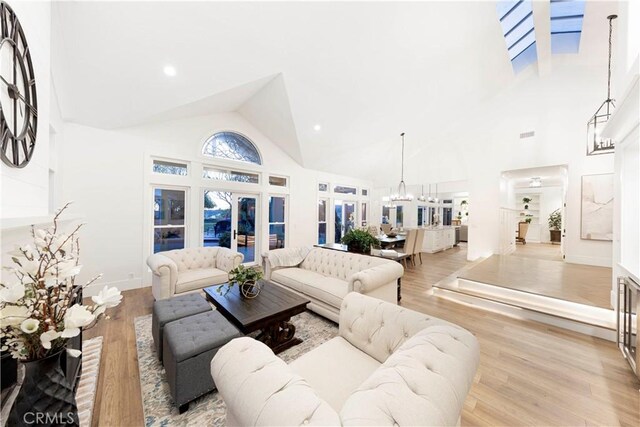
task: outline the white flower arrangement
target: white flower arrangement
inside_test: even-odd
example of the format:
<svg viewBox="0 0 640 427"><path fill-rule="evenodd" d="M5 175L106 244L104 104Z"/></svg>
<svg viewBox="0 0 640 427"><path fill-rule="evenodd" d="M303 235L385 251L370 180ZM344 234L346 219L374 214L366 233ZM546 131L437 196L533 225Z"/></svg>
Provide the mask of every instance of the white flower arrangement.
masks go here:
<svg viewBox="0 0 640 427"><path fill-rule="evenodd" d="M10 283L0 283L0 336L3 340L2 350L10 352L14 358L29 361L46 357L59 351L65 347L67 340L80 334L83 329L94 326L105 313L106 309L117 306L123 300L119 289L105 287L97 296L91 297L94 305L85 306L77 301L80 290L102 277L96 276L83 285L75 285L75 279L82 267L79 263L79 242L78 233L83 224L77 226L69 235L58 231L58 219L70 203L58 210L53 219L53 226L45 230L32 228L33 245L22 246L10 253L13 263L13 267L7 267L14 281ZM76 350L68 350L70 356L77 357L81 354Z"/></svg>

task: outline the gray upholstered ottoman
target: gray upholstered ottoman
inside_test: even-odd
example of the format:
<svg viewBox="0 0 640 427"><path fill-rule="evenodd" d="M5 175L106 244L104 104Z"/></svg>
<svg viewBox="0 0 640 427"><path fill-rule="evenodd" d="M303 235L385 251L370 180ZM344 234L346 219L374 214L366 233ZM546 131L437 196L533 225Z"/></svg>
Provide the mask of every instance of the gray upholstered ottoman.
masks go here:
<svg viewBox="0 0 640 427"><path fill-rule="evenodd" d="M154 303L152 319L152 334L158 359L162 362L163 354L163 328L168 323L182 318L212 310L211 306L201 295L193 293L168 299L156 301Z"/></svg>
<svg viewBox="0 0 640 427"><path fill-rule="evenodd" d="M172 396L181 413L187 410L189 402L206 393L215 389L215 385L210 374L210 364L218 350L232 339L243 336L236 328L217 311L209 311L180 319L166 324L164 328L164 336L163 357L166 374Z"/></svg>

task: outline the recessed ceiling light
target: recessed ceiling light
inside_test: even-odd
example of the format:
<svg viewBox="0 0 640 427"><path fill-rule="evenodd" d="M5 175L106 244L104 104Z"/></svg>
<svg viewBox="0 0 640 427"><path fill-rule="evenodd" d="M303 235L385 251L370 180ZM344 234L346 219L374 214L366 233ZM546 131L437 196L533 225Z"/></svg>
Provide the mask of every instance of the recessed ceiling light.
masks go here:
<svg viewBox="0 0 640 427"><path fill-rule="evenodd" d="M165 74L165 75L170 76L172 77L176 75L176 70L174 66L170 65L165 65L167 66L164 66L163 70Z"/></svg>
<svg viewBox="0 0 640 427"><path fill-rule="evenodd" d="M313 126L314 131L318 132L322 130L322 128L320 124L317 124Z"/></svg>

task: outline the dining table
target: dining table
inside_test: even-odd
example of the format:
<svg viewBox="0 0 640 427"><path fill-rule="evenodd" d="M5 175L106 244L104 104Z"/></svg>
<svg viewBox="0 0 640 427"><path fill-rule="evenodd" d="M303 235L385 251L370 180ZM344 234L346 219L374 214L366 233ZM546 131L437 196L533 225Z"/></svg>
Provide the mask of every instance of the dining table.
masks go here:
<svg viewBox="0 0 640 427"><path fill-rule="evenodd" d="M376 237L380 243L382 248L386 248L393 247L397 245L404 244L407 235L399 234L395 236L391 237L384 235L380 235Z"/></svg>

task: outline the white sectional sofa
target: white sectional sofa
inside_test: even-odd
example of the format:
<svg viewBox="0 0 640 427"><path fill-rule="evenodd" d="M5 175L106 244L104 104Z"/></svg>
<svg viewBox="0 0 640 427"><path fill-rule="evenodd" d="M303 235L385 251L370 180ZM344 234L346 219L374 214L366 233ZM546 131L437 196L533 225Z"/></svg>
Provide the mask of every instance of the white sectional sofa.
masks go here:
<svg viewBox="0 0 640 427"><path fill-rule="evenodd" d="M397 300L397 282L404 272L403 267L395 261L369 256L321 248L316 248L301 250L302 248L276 249L263 254L265 277L276 284L287 288L305 296L312 301L307 308L338 323L341 302L349 292L354 291L396 304ZM274 261L283 259L295 260L284 267ZM291 256L292 252L298 256Z"/></svg>
<svg viewBox="0 0 640 427"><path fill-rule="evenodd" d="M235 339L220 349L211 362L211 374L227 407L226 425L258 426L275 425L285 426L316 425L376 425L380 426L459 425L463 404L471 386L479 363L479 347L476 338L468 331L445 321L356 293L350 293L343 299L339 322L339 335L301 356L289 365L279 358L263 343L247 337Z"/></svg>
<svg viewBox="0 0 640 427"><path fill-rule="evenodd" d="M152 283L152 292L156 301L199 290L209 286L228 282L228 272L242 263L243 259L242 254L223 247L196 247L162 252L148 256L147 263L153 274Z"/></svg>

